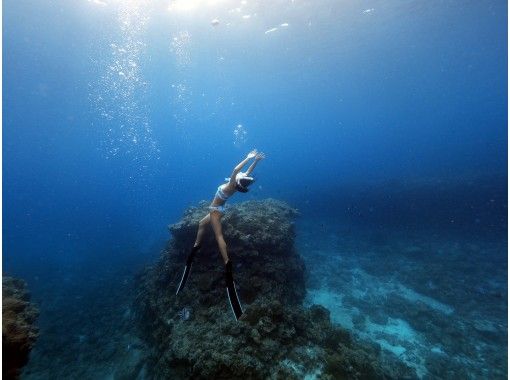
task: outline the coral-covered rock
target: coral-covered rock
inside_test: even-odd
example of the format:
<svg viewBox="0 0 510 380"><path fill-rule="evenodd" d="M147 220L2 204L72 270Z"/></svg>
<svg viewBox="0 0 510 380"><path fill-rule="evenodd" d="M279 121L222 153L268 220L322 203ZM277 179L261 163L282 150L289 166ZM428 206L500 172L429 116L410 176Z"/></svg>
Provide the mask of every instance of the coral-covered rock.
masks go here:
<svg viewBox="0 0 510 380"><path fill-rule="evenodd" d="M414 378L415 373L392 358L382 358L380 350L354 341L349 332L331 325L328 309L315 305L308 309L302 306L305 293L305 267L301 258L294 248L293 218L297 216L297 211L284 203L274 200L244 202L230 207L221 221L230 257L234 264L234 277L245 312L240 321L236 321L230 309L225 290L222 261L212 232L204 239L201 250L195 259L189 279L184 290L176 296L176 291L188 253L193 244L199 221L208 211L206 202L188 210L181 221L168 227L172 236L158 263L141 274L137 303L139 317L147 342L153 347L152 368L153 378L193 379L301 379L308 375L324 379L349 378Z"/></svg>
<svg viewBox="0 0 510 380"><path fill-rule="evenodd" d="M14 379L18 378L20 369L27 363L29 354L38 336L38 329L33 325L38 315L38 310L29 301L29 295L25 281L9 277L3 277L2 309L2 347L3 351L2 358L2 370L4 379Z"/></svg>

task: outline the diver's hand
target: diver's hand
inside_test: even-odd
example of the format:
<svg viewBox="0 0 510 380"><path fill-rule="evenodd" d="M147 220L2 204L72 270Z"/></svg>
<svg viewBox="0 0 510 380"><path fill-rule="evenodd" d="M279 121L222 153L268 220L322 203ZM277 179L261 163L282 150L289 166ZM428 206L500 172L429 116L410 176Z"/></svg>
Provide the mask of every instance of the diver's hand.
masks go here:
<svg viewBox="0 0 510 380"><path fill-rule="evenodd" d="M258 153L257 153L255 157L255 160L258 161L265 159L265 154L262 152Z"/></svg>
<svg viewBox="0 0 510 380"><path fill-rule="evenodd" d="M247 158L250 159L256 157L258 153L256 149L252 150L249 154L248 152Z"/></svg>

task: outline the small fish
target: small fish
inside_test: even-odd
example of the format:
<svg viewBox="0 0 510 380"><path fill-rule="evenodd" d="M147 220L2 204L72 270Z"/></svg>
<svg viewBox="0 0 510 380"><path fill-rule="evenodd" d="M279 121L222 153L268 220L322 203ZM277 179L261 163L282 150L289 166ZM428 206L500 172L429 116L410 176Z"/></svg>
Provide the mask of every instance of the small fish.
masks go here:
<svg viewBox="0 0 510 380"><path fill-rule="evenodd" d="M191 309L187 307L185 307L177 313L181 321L186 321L190 319L191 315Z"/></svg>
<svg viewBox="0 0 510 380"><path fill-rule="evenodd" d="M373 12L374 10L374 8L369 8L371 9L367 9L362 12L366 14Z"/></svg>
<svg viewBox="0 0 510 380"><path fill-rule="evenodd" d="M287 27L290 25L287 23L283 23L279 25L282 27Z"/></svg>
<svg viewBox="0 0 510 380"><path fill-rule="evenodd" d="M276 28L272 28L266 31L265 30L265 34L268 34L273 32L277 30L279 28L274 27Z"/></svg>
<svg viewBox="0 0 510 380"><path fill-rule="evenodd" d="M211 19L211 24L212 26L216 26L220 24L220 21L216 18L212 20Z"/></svg>

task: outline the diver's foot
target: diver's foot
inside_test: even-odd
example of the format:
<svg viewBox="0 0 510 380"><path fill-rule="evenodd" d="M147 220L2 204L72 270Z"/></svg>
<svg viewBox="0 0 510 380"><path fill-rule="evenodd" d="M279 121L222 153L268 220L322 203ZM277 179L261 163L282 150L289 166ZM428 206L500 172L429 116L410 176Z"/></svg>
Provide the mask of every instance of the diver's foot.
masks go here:
<svg viewBox="0 0 510 380"><path fill-rule="evenodd" d="M233 261L229 260L225 263L225 277L226 285L228 286L230 282L233 282L233 271L232 262Z"/></svg>
<svg viewBox="0 0 510 380"><path fill-rule="evenodd" d="M225 278L227 293L231 308L233 312L237 321L243 314L243 312L235 286L234 279L233 281L232 263L229 259L225 265Z"/></svg>
<svg viewBox="0 0 510 380"><path fill-rule="evenodd" d="M195 254L198 252L201 246L197 245L192 248L186 260L186 264L177 290L176 295L180 294L179 293L184 287L186 283L190 273Z"/></svg>
<svg viewBox="0 0 510 380"><path fill-rule="evenodd" d="M186 261L187 265L191 265L192 261L193 262L195 254L200 250L201 246L201 244L193 246L193 247L188 256Z"/></svg>

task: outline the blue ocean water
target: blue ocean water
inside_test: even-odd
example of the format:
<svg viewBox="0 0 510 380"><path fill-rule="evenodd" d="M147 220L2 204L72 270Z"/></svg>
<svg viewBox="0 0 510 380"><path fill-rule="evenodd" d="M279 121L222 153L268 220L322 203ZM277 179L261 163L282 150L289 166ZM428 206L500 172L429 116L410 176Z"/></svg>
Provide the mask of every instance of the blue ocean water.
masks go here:
<svg viewBox="0 0 510 380"><path fill-rule="evenodd" d="M129 298L125 291L136 271L156 258L168 237L167 225L178 220L186 208L214 195L215 189L252 147L267 153L256 171L257 182L250 193L235 200L274 198L286 201L301 211L297 240L314 279L327 269L313 263L342 256L348 266L377 289L390 273L396 274L407 300L425 300L432 308L457 312L470 292L479 290L478 309L492 309L496 320L480 328L488 348L481 354L447 352L482 371L473 375L496 379L506 372L506 358L496 363L491 355L507 345L491 335L506 334L507 149L507 3L503 1L283 1L191 0L159 1L137 0L27 1L3 2L3 272L25 279L40 310L41 335L25 374L26 378L70 377L96 364L87 318L117 313L115 308ZM335 292L345 292L346 282L310 284L310 300L331 306ZM413 283L411 273L442 262L447 280ZM79 365L55 365L66 356L61 347L65 343L85 358ZM419 350L378 342L400 355L426 349L447 350L419 339ZM354 301L331 313L341 325L357 330L345 317L356 305ZM446 294L435 291L456 282L470 286ZM424 377L431 367L403 355ZM366 328L360 334L369 340L378 328ZM100 318L99 326L114 326L117 320ZM415 252L449 252L448 258ZM97 300L109 288L111 303ZM439 266L433 275L443 277ZM337 279L347 274L331 273ZM405 322L405 316L391 316Z"/></svg>

